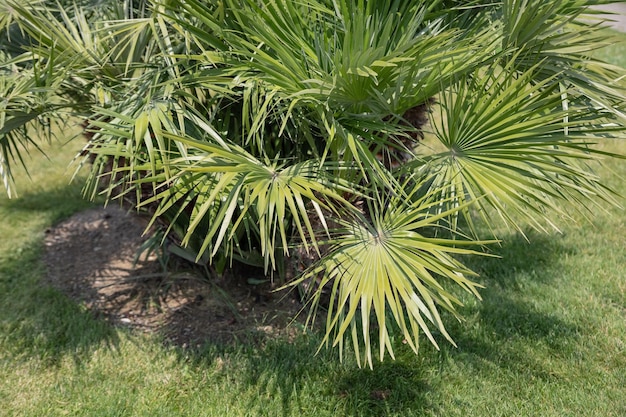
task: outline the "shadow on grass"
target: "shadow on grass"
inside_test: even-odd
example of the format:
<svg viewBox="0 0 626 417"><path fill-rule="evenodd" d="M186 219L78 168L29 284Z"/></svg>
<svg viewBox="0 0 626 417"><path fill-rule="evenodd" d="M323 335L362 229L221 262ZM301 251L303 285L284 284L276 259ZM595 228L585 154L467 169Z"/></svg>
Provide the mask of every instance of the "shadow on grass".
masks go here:
<svg viewBox="0 0 626 417"><path fill-rule="evenodd" d="M463 362L479 371L486 366L494 366L506 371L514 373L524 378L543 379L549 380L557 376L550 362L546 358L566 357L570 355L576 341L579 337L579 329L575 324L565 321L557 316L533 310L528 304L513 301L505 296L491 296L481 310L479 323L470 331L461 327L450 330L458 347L443 346L441 354L444 361L450 359Z"/></svg>
<svg viewBox="0 0 626 417"><path fill-rule="evenodd" d="M405 346L400 346L396 352L398 360L374 364L374 370L357 368L348 351L346 364L340 364L334 351L323 350L316 356L320 336L300 336L291 341L266 339L260 347L234 348L246 351L226 373L243 375L244 392L250 390L256 393L246 406L252 415L273 414L264 408L271 401L283 416L303 414L318 406L318 415L372 416L395 415L439 415L443 386L446 382L447 369L454 362L463 364L478 374L485 371L491 374L503 372L525 379L555 380L559 378L559 370L552 367L546 357L570 354L569 350L579 336L577 327L556 314L541 308L527 292L532 287L535 294L554 285L553 273L563 255L572 253L571 249L562 245L558 237L532 236L530 245L522 236L512 236L496 252L505 259L473 259L471 267L480 272L486 288L482 293L484 300L460 311L468 320L457 325L452 317L447 317L448 330L459 346L454 348L439 337L441 352L424 345L418 358ZM224 353L214 353L223 346L191 354L198 366L214 367ZM181 351L187 358L190 351ZM536 358L537 348L541 353Z"/></svg>
<svg viewBox="0 0 626 417"><path fill-rule="evenodd" d="M261 347L234 345L205 345L203 349L195 352L181 351L181 356L198 368L220 369L219 374L232 381L234 375L240 375L233 383L233 388L241 390L249 415L270 415L293 416L304 415L327 416L353 416L418 415L436 410L436 406L432 402L432 389L426 375L427 368L415 364L422 360L408 355L409 360L386 361L382 363L375 363L373 371L368 368L359 369L347 351L346 363L340 363L336 351L323 349L316 354L320 341L319 335L304 334L288 341L283 339L269 340Z"/></svg>
<svg viewBox="0 0 626 417"><path fill-rule="evenodd" d="M47 365L54 365L69 355L78 363L88 357L94 346L100 346L103 342L112 346L117 343L114 329L68 297L43 284L44 267L41 260L42 250L38 227L44 227L85 208L94 205L81 198L79 183L40 189L34 184L31 191L21 194L19 198L11 200L0 198L0 214L11 222L11 227L23 233L17 236L7 252L0 254L0 345L6 354L14 358L38 357ZM28 227L31 223L41 225Z"/></svg>
<svg viewBox="0 0 626 417"><path fill-rule="evenodd" d="M435 387L430 384L425 368L411 358L407 360L388 361L374 365L374 369L356 369L346 370L335 383L340 395L344 397L342 404L344 411L344 415L372 416L395 415L421 415L434 413L437 409L437 405L433 402Z"/></svg>
<svg viewBox="0 0 626 417"><path fill-rule="evenodd" d="M559 272L559 264L565 256L575 255L573 248L564 246L559 236L531 234L528 241L520 235L510 236L496 252L502 259L486 258L472 258L469 266L480 274L482 283L486 288L480 292L483 300L462 311L462 315L468 318L466 322L450 326L449 330L458 347L444 346L441 354L444 359L460 360L478 369L487 363L520 375L549 379L557 376L549 363L542 363L532 351L548 352L548 356L569 356L579 336L579 327L574 323L567 321L553 309L555 301L548 295Z"/></svg>
<svg viewBox="0 0 626 417"><path fill-rule="evenodd" d="M0 198L0 207L4 208L13 212L17 215L26 215L33 212L49 212L51 218L51 222L55 222L76 212L96 205L82 197L82 183L79 181L75 181L69 184L60 185L53 187L40 188L34 183L29 191L21 194L16 198L10 199Z"/></svg>
<svg viewBox="0 0 626 417"><path fill-rule="evenodd" d="M41 359L46 366L55 366L63 359L69 356L78 364L91 356L92 350L105 344L112 347L116 346L118 341L114 328L96 317L92 313L64 295L47 286L41 285L42 266L39 259L40 251L39 247L32 246L21 251L20 255L3 261L0 267L0 331L0 345L7 354L16 359L34 357Z"/></svg>
<svg viewBox="0 0 626 417"><path fill-rule="evenodd" d="M519 289L528 282L546 284L552 281L553 275L549 273L549 269L562 260L565 255L570 256L575 254L575 250L564 245L560 235L555 234L551 235L530 231L526 232L526 238L518 233L505 237L500 247L493 244L491 248L493 254L499 258L474 256L463 259L467 266L479 274L481 280L486 287L488 291L494 287L509 290Z"/></svg>
<svg viewBox="0 0 626 417"><path fill-rule="evenodd" d="M196 350L179 348L182 361L190 361L195 368L214 367L225 353L237 356L227 372L237 376L238 384L259 394L248 405L251 414L265 415L263 407L270 399L284 416L295 415L319 406L320 415L356 415L365 416L438 414L439 381L431 376L442 373L447 361L462 361L479 372L486 365L517 374L545 379L558 377L549 366L534 357L531 349L525 350L517 347L539 344L555 354L565 353L569 343L577 339L577 327L556 315L538 309L526 295L527 288L552 285L552 273L562 255L572 253L554 237L532 236L530 245L522 236L508 238L497 252L505 259L472 258L469 266L480 273L486 288L482 293L484 301L467 308L461 313L469 319L465 324L455 324L451 317L447 321L450 333L459 346L458 350L442 342L441 354L425 348L418 359L409 353L400 355L398 361L375 364L374 370L356 368L355 363L339 364L334 352L323 350L315 357L319 336L299 336L289 342L285 339L273 340L269 337L257 346L209 345ZM69 355L78 363L89 358L94 349L105 344L115 347L118 342L115 328L55 290L40 286L39 248L35 245L0 265L0 313L3 339L0 344L10 347L11 356L37 356L52 366ZM21 210L40 210L39 196L18 204ZM61 197L52 191L45 199L50 210L55 209L54 200Z"/></svg>

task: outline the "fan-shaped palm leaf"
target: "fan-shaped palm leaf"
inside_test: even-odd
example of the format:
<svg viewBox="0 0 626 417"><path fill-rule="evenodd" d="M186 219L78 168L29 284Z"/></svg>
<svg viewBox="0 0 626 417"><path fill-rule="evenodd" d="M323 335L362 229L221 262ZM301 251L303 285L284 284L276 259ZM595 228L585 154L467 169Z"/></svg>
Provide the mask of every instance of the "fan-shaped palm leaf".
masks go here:
<svg viewBox="0 0 626 417"><path fill-rule="evenodd" d="M455 307L462 304L445 283L453 283L478 297L477 284L466 277L475 275L454 258L452 254L470 254L478 253L461 247L476 242L430 238L427 229L441 227L440 220L453 214L458 208L432 216L431 194L407 204L403 198L369 203L368 216L362 215L338 221L342 227L337 238L329 241L329 252L294 284L320 277L320 282L312 296L313 309L310 319L314 319L324 287L332 287L326 320L326 335L323 342L339 346L341 353L347 335L351 338L358 359L360 355L360 346L364 346L364 360L372 367L372 344L370 333L377 327L378 335L379 359L383 360L386 351L393 357L393 328L398 327L404 339L416 353L419 346L419 333L423 332L436 347L437 343L431 326L452 343L438 311L442 309L456 315Z"/></svg>
<svg viewBox="0 0 626 417"><path fill-rule="evenodd" d="M547 223L552 224L551 217L555 212L568 218L568 209L584 207L599 200L614 201L610 193L602 185L587 163L605 154L591 145L603 134L613 129L604 125L603 112L592 109L571 106L565 111L562 106L562 92L551 79L533 83L534 68L520 75L510 69L496 67L486 72L479 72L473 77L467 78L441 97L442 123L434 129L436 137L445 150L421 158L409 164L417 168L418 174L430 178L431 188L444 190L442 197L446 207L457 206L484 196L478 204L485 224L493 224L493 219L488 218L488 207L494 208L503 220L521 230L520 221L541 228ZM467 210L463 214L471 227L472 221Z"/></svg>

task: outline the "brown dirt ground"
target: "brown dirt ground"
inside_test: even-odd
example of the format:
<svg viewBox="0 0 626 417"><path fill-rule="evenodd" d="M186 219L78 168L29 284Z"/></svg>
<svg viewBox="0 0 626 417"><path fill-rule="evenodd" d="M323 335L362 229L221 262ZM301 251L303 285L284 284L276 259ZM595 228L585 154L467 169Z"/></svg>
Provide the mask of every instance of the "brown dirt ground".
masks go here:
<svg viewBox="0 0 626 417"><path fill-rule="evenodd" d="M139 249L146 238L142 236L148 220L135 214L130 214L118 207L107 207L80 212L46 231L44 261L47 268L46 279L48 283L87 308L97 316L106 319L115 325L124 326L144 332L161 334L167 343L183 347L195 347L205 343L227 343L238 340L265 340L269 337L291 336L302 329L301 321L307 314L301 314L296 322L292 321L302 306L293 294L273 293L269 284L248 285L246 276L242 273L211 281L189 266L164 270L156 255L136 257Z"/></svg>

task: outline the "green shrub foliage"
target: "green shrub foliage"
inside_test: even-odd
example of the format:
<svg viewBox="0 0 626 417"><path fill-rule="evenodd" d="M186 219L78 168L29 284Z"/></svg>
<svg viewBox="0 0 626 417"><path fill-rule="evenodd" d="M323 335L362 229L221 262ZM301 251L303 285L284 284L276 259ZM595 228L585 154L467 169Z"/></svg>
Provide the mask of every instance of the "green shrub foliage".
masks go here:
<svg viewBox="0 0 626 417"><path fill-rule="evenodd" d="M13 168L52 131L49 124L80 119L87 141L78 164L90 164L91 174L85 193L90 199L101 193L109 200L121 199L135 208L148 211L180 255L220 271L234 261L258 265L288 285L306 284L312 319L322 304L326 323L325 343L343 349L347 340L359 359L372 366L372 357L393 356L394 342L402 340L417 352L421 332L436 346L439 338L451 341L439 312L457 313L459 287L479 297L475 275L459 262L458 254L476 254L499 222L521 231L529 225L539 229L557 228L557 221L614 199L593 172L593 164L605 156L597 142L623 134L625 95L618 81L625 71L590 57L591 52L609 42L589 6L605 3L591 0L505 1L225 0L209 2L190 0L60 3L38 0L1 0L0 5L0 176L9 195L14 195Z"/></svg>

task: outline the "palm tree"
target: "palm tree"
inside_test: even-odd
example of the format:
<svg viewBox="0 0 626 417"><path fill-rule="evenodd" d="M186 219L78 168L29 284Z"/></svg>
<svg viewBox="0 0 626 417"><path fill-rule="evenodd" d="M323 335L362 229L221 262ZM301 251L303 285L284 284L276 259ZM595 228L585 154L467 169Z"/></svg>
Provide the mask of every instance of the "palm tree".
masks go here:
<svg viewBox="0 0 626 417"><path fill-rule="evenodd" d="M23 34L19 50L4 51L0 68L0 88L6 98L0 110L0 174L8 191L12 192L11 160L29 150L21 145L32 141L27 129L66 112L85 119L90 133L86 149L93 171L85 192L92 197L101 192L109 199L125 199L137 208L147 208L184 256L219 269L233 260L261 265L267 273L290 277L287 286L317 279L319 285L308 285L312 320L322 303L326 314L325 343L341 348L350 339L356 355L371 366L375 348L380 360L393 352L394 334L417 351L421 332L435 345L441 336L453 343L440 316L442 309L458 317L458 287L479 297L478 283L456 254L481 254L480 246L498 238L492 233L498 220L521 231L529 224L541 231L557 227L557 220L615 199L593 172L593 165L605 155L594 143L623 134L626 97L618 81L625 71L590 57L592 52L609 41L588 7L607 2L587 0L477 2L325 0L288 1L230 0L209 3L196 0L167 0L110 7L73 6L62 9L40 0L20 6L14 0L3 0L5 36ZM321 292L331 289L325 302Z"/></svg>

